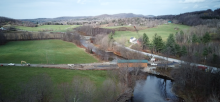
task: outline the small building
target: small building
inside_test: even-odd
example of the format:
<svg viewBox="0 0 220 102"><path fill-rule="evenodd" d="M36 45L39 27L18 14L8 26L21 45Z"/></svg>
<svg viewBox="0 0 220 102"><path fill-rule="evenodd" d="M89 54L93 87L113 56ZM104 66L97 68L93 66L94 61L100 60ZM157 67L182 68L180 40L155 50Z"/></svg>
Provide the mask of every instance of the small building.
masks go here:
<svg viewBox="0 0 220 102"><path fill-rule="evenodd" d="M0 30L7 30L5 28L1 27Z"/></svg>
<svg viewBox="0 0 220 102"><path fill-rule="evenodd" d="M119 68L133 67L147 67L148 63L147 65L148 61L149 60L119 60L118 59L117 64Z"/></svg>
<svg viewBox="0 0 220 102"><path fill-rule="evenodd" d="M157 60L153 57L149 60L153 62Z"/></svg>
<svg viewBox="0 0 220 102"><path fill-rule="evenodd" d="M137 39L135 37L131 37L129 41L131 43L136 44L137 43Z"/></svg>
<svg viewBox="0 0 220 102"><path fill-rule="evenodd" d="M172 21L168 21L168 23L172 23Z"/></svg>

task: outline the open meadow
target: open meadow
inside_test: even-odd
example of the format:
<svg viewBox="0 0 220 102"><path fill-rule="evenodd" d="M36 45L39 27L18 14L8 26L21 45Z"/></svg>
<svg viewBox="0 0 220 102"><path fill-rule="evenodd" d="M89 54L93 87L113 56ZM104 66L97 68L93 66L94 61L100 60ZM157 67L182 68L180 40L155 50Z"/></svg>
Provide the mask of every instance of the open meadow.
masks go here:
<svg viewBox="0 0 220 102"><path fill-rule="evenodd" d="M143 30L139 30L138 33L134 31L133 32L131 31L116 31L113 37L116 41L118 41L122 39L122 38L126 38L128 41L131 37L135 37L137 38L141 36L143 36L143 35L145 32L151 41L155 33L157 33L157 35L161 36L164 41L166 41L167 37L168 39L169 34L175 34L175 33L180 31L181 30L187 29L191 27L190 26L175 24L166 24L168 25L163 24L165 25L160 25L156 27L152 28L148 28ZM175 30L174 28L179 28L179 30Z"/></svg>
<svg viewBox="0 0 220 102"><path fill-rule="evenodd" d="M48 88L47 89L43 89L43 91L48 91L52 93L48 94L51 99L49 99L53 102L66 102L63 98L62 93L63 92L60 88L62 85L73 84L73 80L87 79L90 83L89 85L94 85L94 90L95 90L102 86L103 82L107 79L107 71L103 71L85 70L76 70L64 69L46 68L28 67L8 66L0 66L0 95L11 99L15 97L19 96L19 94L12 94L18 92L20 92L19 90L25 89L24 93L19 93L23 95L27 92L33 90L35 86L47 87L47 86L44 85L49 85ZM34 80L34 82L33 86L30 86L30 82L33 82ZM96 91L93 96L94 96L100 92ZM100 98L95 97L95 102ZM42 83L41 80L44 80L43 82L47 83L46 84ZM27 85L27 87L22 87L22 85ZM38 81L33 79L37 77ZM39 77L43 75L47 75L42 77ZM77 86L80 88L85 88L83 87ZM45 82L45 79L48 81L49 82ZM71 88L67 90L69 90L73 87L68 87ZM81 81L85 81L87 80L83 80Z"/></svg>
<svg viewBox="0 0 220 102"><path fill-rule="evenodd" d="M72 64L85 63L89 63L98 62L98 60L94 57L85 52L84 49L79 48L74 44L70 42L66 42L61 40L33 40L31 41L12 41L8 42L4 45L0 46L0 62L3 63L21 63L21 61L26 61L27 63L36 64L67 64L74 63Z"/></svg>
<svg viewBox="0 0 220 102"><path fill-rule="evenodd" d="M79 70L60 69L52 68L46 68L28 67L9 66L2 66L4 67L0 67L0 85L6 89L11 89L9 88L16 89L16 86L20 83L24 83L34 76L44 73L50 76L52 81L56 84L60 84L66 82L71 82L75 76L89 78L96 86L100 86L105 79L106 81L106 71L102 71L84 70L85 71Z"/></svg>
<svg viewBox="0 0 220 102"><path fill-rule="evenodd" d="M19 29L27 31L36 32L46 30L44 31L50 30L50 32L65 32L69 29L78 27L81 25L42 25L44 26L32 27L18 26L15 27L18 29Z"/></svg>

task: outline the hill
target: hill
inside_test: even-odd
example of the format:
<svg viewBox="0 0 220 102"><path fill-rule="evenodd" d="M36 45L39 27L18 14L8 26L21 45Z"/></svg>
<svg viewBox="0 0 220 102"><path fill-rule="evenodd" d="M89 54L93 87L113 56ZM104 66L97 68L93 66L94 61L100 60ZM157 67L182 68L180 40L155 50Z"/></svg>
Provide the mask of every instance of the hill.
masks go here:
<svg viewBox="0 0 220 102"><path fill-rule="evenodd" d="M155 19L168 19L172 21L177 20L176 24L177 23L178 23L190 26L204 25L208 25L210 27L217 27L218 25L217 21L218 22L220 22L220 9L217 9L213 11L214 10L209 9L207 10L197 11L191 12L187 12L182 14L176 15L166 15L156 16L152 18Z"/></svg>
<svg viewBox="0 0 220 102"><path fill-rule="evenodd" d="M37 23L52 22L56 22L60 21L58 22L66 21L70 21L79 20L77 21L82 20L87 20L98 19L109 18L113 19L118 18L125 18L140 17L155 17L152 15L143 15L139 14L127 13L118 13L120 14L116 14L110 15L106 14L95 16L83 16L69 17L65 17L49 18L44 18L28 19L21 19L19 20L33 22L33 23Z"/></svg>
<svg viewBox="0 0 220 102"><path fill-rule="evenodd" d="M0 26L7 25L15 25L26 26L33 27L36 25L32 23L27 21L23 21L15 19L5 17L1 17L0 15Z"/></svg>
<svg viewBox="0 0 220 102"><path fill-rule="evenodd" d="M115 14L111 15L105 14L97 16L92 17L95 18L127 18L140 17L155 17L152 15L145 15L147 16L139 14L127 13L118 13L120 14Z"/></svg>

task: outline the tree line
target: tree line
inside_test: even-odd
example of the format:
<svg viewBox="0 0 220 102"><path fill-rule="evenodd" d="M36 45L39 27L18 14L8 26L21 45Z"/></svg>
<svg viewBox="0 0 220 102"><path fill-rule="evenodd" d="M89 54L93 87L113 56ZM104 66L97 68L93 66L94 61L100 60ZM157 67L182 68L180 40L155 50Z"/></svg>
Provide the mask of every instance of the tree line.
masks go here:
<svg viewBox="0 0 220 102"><path fill-rule="evenodd" d="M3 35L3 31L0 31L0 45L2 45L6 43L7 41L7 40L4 34Z"/></svg>
<svg viewBox="0 0 220 102"><path fill-rule="evenodd" d="M172 71L171 74L175 81L174 80L173 90L174 92L179 94L182 95L186 102L219 102L220 100L219 93L220 95L220 72L215 73L211 73L210 69L208 72L199 69L195 66L190 66L190 63L186 64L182 64L180 68Z"/></svg>
<svg viewBox="0 0 220 102"><path fill-rule="evenodd" d="M64 34L63 35L62 40L75 43L76 45L81 46L81 42L80 41L81 37L79 33L76 31L68 31Z"/></svg>
<svg viewBox="0 0 220 102"><path fill-rule="evenodd" d="M9 41L13 41L28 40L36 40L51 39L61 39L62 37L62 33L54 33L38 32L33 33L31 32L14 32L16 33L12 32L14 33L6 33L4 34L7 40Z"/></svg>
<svg viewBox="0 0 220 102"><path fill-rule="evenodd" d="M0 45L2 45L6 43L8 41L17 41L32 40L39 40L54 39L59 39L63 38L63 33L54 33L38 32L18 32L8 33L1 31L0 32Z"/></svg>
<svg viewBox="0 0 220 102"><path fill-rule="evenodd" d="M114 34L116 32L114 30L101 28L94 28L90 26L83 26L79 27L73 29L77 31L80 33L80 34L88 36L94 36L98 34L110 34L110 33Z"/></svg>

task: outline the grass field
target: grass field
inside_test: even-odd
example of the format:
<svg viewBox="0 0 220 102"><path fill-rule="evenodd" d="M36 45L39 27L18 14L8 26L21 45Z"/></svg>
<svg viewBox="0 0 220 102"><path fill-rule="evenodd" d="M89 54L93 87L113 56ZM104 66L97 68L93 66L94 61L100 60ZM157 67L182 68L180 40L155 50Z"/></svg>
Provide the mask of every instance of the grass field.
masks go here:
<svg viewBox="0 0 220 102"><path fill-rule="evenodd" d="M5 90L16 89L18 84L23 83L25 83L31 79L32 77L43 73L48 75L50 76L52 81L56 84L60 84L66 82L70 82L73 80L74 76L76 76L88 78L98 87L99 86L103 83L104 79L105 81L107 76L107 71L98 71L86 70L88 71L75 70L61 69L49 68L25 67L9 66L5 66L1 67L0 65L0 84Z"/></svg>
<svg viewBox="0 0 220 102"><path fill-rule="evenodd" d="M75 63L73 64L80 63L89 63L98 62L98 60L92 56L86 53L83 49L79 48L75 45L73 43L67 42L60 40L34 40L30 41L11 41L5 44L0 46L0 63L19 63L23 60L27 62L27 63L36 64L48 64L62 64Z"/></svg>
<svg viewBox="0 0 220 102"><path fill-rule="evenodd" d="M81 25L42 25L44 26L34 27L30 27L20 26L16 26L16 28L27 31L31 31L36 32L44 30L54 30L49 32L66 32L68 29L73 28L79 27Z"/></svg>
<svg viewBox="0 0 220 102"><path fill-rule="evenodd" d="M159 25L158 27L150 28L144 30L140 30L138 33L140 34L135 33L137 32L125 31L116 31L115 35L113 36L116 41L119 41L122 37L127 39L128 41L131 37L135 37L138 38L138 34L140 36L143 36L143 33L146 33L151 41L155 33L157 33L157 35L161 36L164 41L166 41L166 40L171 33L174 34L179 31L185 29L187 29L191 27L189 26L183 25L173 24L169 24L167 25ZM180 30L174 30L175 27L178 27Z"/></svg>

